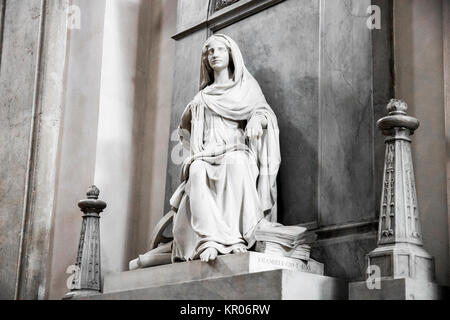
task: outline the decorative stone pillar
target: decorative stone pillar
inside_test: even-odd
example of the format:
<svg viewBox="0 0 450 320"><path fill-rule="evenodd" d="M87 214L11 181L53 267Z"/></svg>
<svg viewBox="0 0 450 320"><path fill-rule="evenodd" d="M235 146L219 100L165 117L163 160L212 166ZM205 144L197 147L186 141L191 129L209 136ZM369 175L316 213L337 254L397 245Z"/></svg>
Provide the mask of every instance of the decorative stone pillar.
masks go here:
<svg viewBox="0 0 450 320"><path fill-rule="evenodd" d="M404 101L392 99L387 107L388 115L377 122L378 127L386 137L385 141L386 147L380 214L378 237L378 247L367 256L368 266L379 266L382 279L394 279L406 277L431 281L434 281L434 259L422 248L423 244L420 222L411 151L411 142L410 137L419 126L418 120L406 114L407 105Z"/></svg>
<svg viewBox="0 0 450 320"><path fill-rule="evenodd" d="M434 258L423 249L423 244L411 152L411 141L410 137L419 126L419 121L407 115L407 104L401 100L392 99L387 106L388 115L377 122L378 127L386 137L385 141L386 147L378 235L378 247L367 255L368 277L366 281L350 283L349 288L349 296L350 300L371 299L440 299L443 289L433 282L435 277Z"/></svg>
<svg viewBox="0 0 450 320"><path fill-rule="evenodd" d="M87 199L79 201L78 205L83 213L84 213L76 262L76 267L72 283L72 290L63 298L65 299L101 293L101 281L100 246L100 225L99 227L100 214L106 207L106 203L98 199L100 192L96 186L91 186L87 192Z"/></svg>

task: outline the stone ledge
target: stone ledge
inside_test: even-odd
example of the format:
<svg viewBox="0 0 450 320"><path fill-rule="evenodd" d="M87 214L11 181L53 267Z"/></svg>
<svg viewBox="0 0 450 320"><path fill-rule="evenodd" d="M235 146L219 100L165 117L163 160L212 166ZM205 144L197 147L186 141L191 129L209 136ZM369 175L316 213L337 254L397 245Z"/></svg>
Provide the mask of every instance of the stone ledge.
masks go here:
<svg viewBox="0 0 450 320"><path fill-rule="evenodd" d="M306 262L299 260L276 256L255 252L249 252L241 254L234 254L219 256L214 263L204 263L198 260L159 266L144 269L115 273L105 274L103 290L104 294L122 291L133 290L157 286L168 285L199 280L204 280L237 275L282 269L323 275L324 271L324 265L313 260Z"/></svg>
<svg viewBox="0 0 450 320"><path fill-rule="evenodd" d="M342 280L309 273L287 270L273 270L268 271L231 276L166 285L97 295L78 298L84 300L164 300L168 299L177 300L266 300L337 300L348 299L348 284Z"/></svg>

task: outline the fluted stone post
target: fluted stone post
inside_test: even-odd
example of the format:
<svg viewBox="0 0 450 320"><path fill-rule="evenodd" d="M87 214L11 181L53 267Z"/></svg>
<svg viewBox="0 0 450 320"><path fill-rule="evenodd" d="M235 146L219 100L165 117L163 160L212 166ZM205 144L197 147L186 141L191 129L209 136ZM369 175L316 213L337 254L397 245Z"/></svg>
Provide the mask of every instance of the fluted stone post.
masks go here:
<svg viewBox="0 0 450 320"><path fill-rule="evenodd" d="M83 213L83 218L79 244L76 262L76 268L72 283L72 290L63 298L68 299L75 297L97 294L101 292L101 276L100 253L100 227L99 222L100 218L100 214L106 207L106 203L98 199L100 191L96 186L91 186L88 190L86 199L79 201L78 205Z"/></svg>
<svg viewBox="0 0 450 320"><path fill-rule="evenodd" d="M406 114L408 106L404 101L392 99L387 107L388 115L377 122L378 127L386 137L385 141L386 147L380 214L378 237L378 247L368 255L368 266L379 266L382 279L395 279L405 277L434 281L434 259L422 248L423 244L417 199L411 149L411 142L410 137L419 126L418 120Z"/></svg>
<svg viewBox="0 0 450 320"><path fill-rule="evenodd" d="M434 258L423 249L423 243L411 151L411 141L410 137L419 126L419 121L407 115L407 105L404 101L392 99L387 107L388 115L377 122L378 127L386 137L385 142L386 146L382 193L380 207L380 213L377 248L367 255L368 276L366 281L349 283L349 299L354 300L370 300L379 299L383 300L400 299L440 299L442 295L442 287L433 282L435 277Z"/></svg>

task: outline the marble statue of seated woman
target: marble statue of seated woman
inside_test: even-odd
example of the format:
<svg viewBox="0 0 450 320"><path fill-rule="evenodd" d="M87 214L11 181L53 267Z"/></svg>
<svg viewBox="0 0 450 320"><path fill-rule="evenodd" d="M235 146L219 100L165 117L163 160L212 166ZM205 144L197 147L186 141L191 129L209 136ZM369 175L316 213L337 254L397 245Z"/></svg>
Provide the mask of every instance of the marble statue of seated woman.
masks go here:
<svg viewBox="0 0 450 320"><path fill-rule="evenodd" d="M206 262L215 260L218 255L245 252L255 245L254 231L260 220L276 221L277 211L277 193L276 178L280 163L279 130L276 116L266 101L258 83L245 67L242 55L236 43L228 36L217 34L208 38L202 49L201 66L201 82L200 91L187 106L182 115L178 130L180 141L191 153L181 166L181 183L170 199L170 203L174 210L172 231L173 241L153 250L130 263L130 269L145 267L158 262L152 260L152 254L165 254L166 263L199 259Z"/></svg>

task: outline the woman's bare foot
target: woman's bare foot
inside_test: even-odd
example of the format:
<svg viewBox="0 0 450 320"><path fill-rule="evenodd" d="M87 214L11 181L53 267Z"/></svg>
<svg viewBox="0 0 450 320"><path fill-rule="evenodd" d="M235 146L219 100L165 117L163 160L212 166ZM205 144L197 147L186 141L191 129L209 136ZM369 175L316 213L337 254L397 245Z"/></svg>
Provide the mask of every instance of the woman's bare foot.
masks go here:
<svg viewBox="0 0 450 320"><path fill-rule="evenodd" d="M247 250L246 246L242 245L240 246L238 246L234 248L232 252L235 254L238 253L244 253L249 251Z"/></svg>
<svg viewBox="0 0 450 320"><path fill-rule="evenodd" d="M206 249L200 255L200 257L201 261L205 262L214 261L216 258L218 254L218 250L212 247L210 247Z"/></svg>

